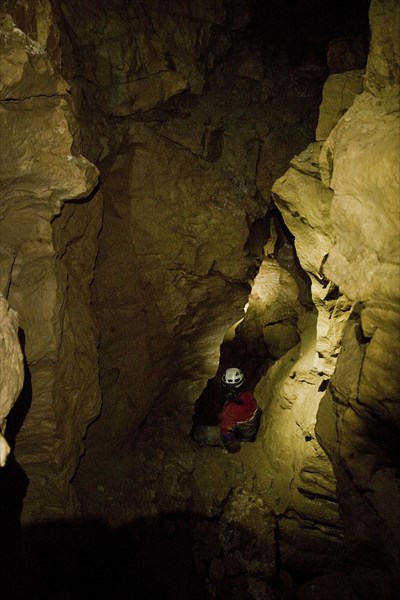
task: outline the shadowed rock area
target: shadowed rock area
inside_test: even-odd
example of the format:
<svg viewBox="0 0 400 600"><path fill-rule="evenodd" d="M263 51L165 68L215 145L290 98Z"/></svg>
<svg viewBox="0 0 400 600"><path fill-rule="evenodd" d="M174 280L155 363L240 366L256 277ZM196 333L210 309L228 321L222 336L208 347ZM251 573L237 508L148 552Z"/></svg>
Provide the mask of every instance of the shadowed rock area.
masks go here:
<svg viewBox="0 0 400 600"><path fill-rule="evenodd" d="M354 2L244 1L4 0L0 3L0 512L1 578L9 600L55 599L66 600L89 597L244 600L390 600L398 597L400 567L399 410L400 307L399 8L395 0L358 0ZM230 366L239 366L263 413L258 436L233 455L222 447L199 447L191 437L192 427L218 425L223 401L221 374Z"/></svg>

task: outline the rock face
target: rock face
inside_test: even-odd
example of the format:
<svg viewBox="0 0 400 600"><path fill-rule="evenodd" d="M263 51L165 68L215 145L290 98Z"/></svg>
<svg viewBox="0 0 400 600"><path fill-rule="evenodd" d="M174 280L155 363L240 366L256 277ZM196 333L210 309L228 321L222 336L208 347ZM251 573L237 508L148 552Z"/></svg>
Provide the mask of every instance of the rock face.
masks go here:
<svg viewBox="0 0 400 600"><path fill-rule="evenodd" d="M252 225L262 220L268 208L272 181L282 172L291 155L307 143L315 125L323 67L305 74L288 64L286 79L241 32L253 18L250 9L236 13L231 2L222 3L204 15L197 2L178 16L176 7L151 2L145 15L140 7L115 2L113 14L87 8L87 19L82 19L82 4L72 2L62 8L60 23L68 23L64 37L66 76L71 82L84 75L83 83L71 93L78 99L83 92L95 118L89 127L81 104L84 141L88 154L100 167L104 200L104 216L93 288L93 305L102 334L100 341L100 370L103 394L102 418L92 426L86 444L107 452L111 453L133 435L151 409L177 407L189 413L207 382L217 372L220 346L227 330L243 316L251 281L257 269L260 249L250 249ZM276 141L284 135L286 145L276 150ZM307 77L307 87L299 91L300 79ZM285 51L277 47L282 62L287 59ZM136 34L127 42L126 27ZM106 54L109 58L107 70L103 69Z"/></svg>
<svg viewBox="0 0 400 600"><path fill-rule="evenodd" d="M77 202L87 197L97 184L98 170L81 155L74 139L77 126L68 96L68 86L57 72L56 66L45 49L44 39L39 43L19 29L8 14L2 18L0 39L2 56L0 116L3 140L8 140L7 149L3 145L0 177L2 182L1 213L1 235L2 291L13 310L17 311L23 339L23 351L27 366L25 380L31 387L30 407L19 432L15 455L29 477L30 483L25 501L23 519L28 522L45 517L70 514L78 511L78 503L69 482L75 471L82 449L82 438L89 422L98 414L100 398L97 371L97 330L89 308L89 287L92 277L101 213L100 198L90 204Z"/></svg>
<svg viewBox="0 0 400 600"><path fill-rule="evenodd" d="M372 33L371 50L364 82L364 90L349 107L343 91L345 87L356 90L360 82L359 73L331 77L325 86L324 99L335 89L339 89L344 105L322 105L317 133L323 143L308 151L308 157L314 156L312 169L298 168L298 157L287 174L276 182L273 189L275 200L296 239L296 249L303 268L318 282L312 285L318 316L316 324L316 353L310 365L322 379L331 376L326 394L321 386L319 410L315 412L317 438L333 463L349 563L356 563L354 584L361 597L390 597L398 587L400 531L397 512L390 508L399 503L397 446L398 442L400 385L398 372L394 367L399 351L399 169L399 40L397 35L390 37L382 23L398 22L398 12L393 3L371 2ZM319 234L316 261L302 250L312 235L317 242L318 231L311 211L322 214L325 206L325 241ZM291 375L299 387L302 376L294 364ZM329 121L341 112L345 114L329 132ZM286 420L276 407L270 410L280 422ZM372 553L359 564L361 548ZM275 393L282 394L282 384ZM336 299L327 301L333 292ZM328 138L322 141L322 131Z"/></svg>
<svg viewBox="0 0 400 600"><path fill-rule="evenodd" d="M217 369L219 346L228 327L242 316L256 262L247 247L251 224L266 213L270 185L290 156L305 144L312 130L310 106L318 104L321 70L305 74L288 65L289 83L239 34L252 18L251 10L226 3L204 15L196 2L180 17L173 5L164 10L156 1L148 12L116 1L112 13L105 5L86 3L86 15L80 2L55 7L47 0L32 3L23 2L2 8L2 101L1 112L3 139L12 140L2 163L1 243L2 289L11 307L18 312L27 368L25 380L31 388L29 411L20 430L15 455L30 479L23 519L27 521L75 513L79 508L69 482L76 469L87 425L98 415L100 399L97 362L98 325L101 331L100 369L104 408L95 436L103 451L131 435L155 403L192 404L207 380ZM101 192L94 193L99 170L83 156L82 151L102 169ZM89 292L97 253L96 281L93 289L94 321ZM209 91L212 81L221 81L217 90L200 102L199 94ZM275 142L284 134L288 143L276 153ZM185 91L190 92L177 104L166 102ZM287 108L283 114L280 90L285 94ZM237 43L234 59L228 54L233 42ZM71 86L59 75L61 64ZM137 35L127 37L127 22ZM231 94L232 83L238 84L238 94ZM102 193L106 198L102 222ZM77 75L82 85L72 85ZM100 250L96 240L101 229ZM266 116L264 102L270 102Z"/></svg>
<svg viewBox="0 0 400 600"><path fill-rule="evenodd" d="M372 37L365 71L365 36L348 32L351 6L338 22L331 6L324 28L311 24L298 3L216 2L159 2L23 0L5 3L1 10L0 126L8 147L2 149L0 215L0 348L7 370L0 366L0 462L4 465L10 448L29 479L22 515L24 525L77 515L101 515L127 548L134 540L150 581L158 567L153 556L166 558L157 592L164 592L163 577L178 557L190 573L186 597L203 597L192 582L202 579L205 597L231 598L326 597L327 586L343 598L390 598L398 588L400 524L393 506L398 503L399 353L399 106L398 8L394 0L371 1ZM258 441L230 457L217 448L197 448L188 436L196 401L208 383L217 381L224 360L241 360L264 413ZM25 411L17 429L6 420L12 406ZM74 549L67 530L64 553L81 557L80 543ZM89 546L94 566L106 547L102 546ZM131 567L125 555L113 557L119 569ZM183 539L182 556L168 553ZM299 588L303 577L321 576ZM97 567L99 592L105 576ZM175 577L171 597L179 597Z"/></svg>
<svg viewBox="0 0 400 600"><path fill-rule="evenodd" d="M16 313L9 307L3 296L0 296L1 347L0 352L0 389L0 467L4 467L11 449L9 444L4 436L6 427L7 418L22 388L24 375L22 354L18 338L18 321Z"/></svg>
<svg viewBox="0 0 400 600"><path fill-rule="evenodd" d="M364 572L368 567L376 570L375 579L386 582L385 573L390 572L392 589L398 589L400 524L398 511L391 509L387 501L389 496L393 507L400 502L398 480L398 448L400 384L398 370L394 366L399 356L400 314L399 307L400 293L399 168L399 94L400 72L399 64L400 42L398 35L390 36L390 29L399 19L398 5L392 2L381 4L374 1L371 6L372 31L371 52L365 79L365 92L359 96L327 140L322 160L326 182L334 191L331 214L335 225L336 243L326 262L325 272L356 305L353 319L346 328L343 348L338 360L337 368L321 407L321 424L318 433L334 463L338 476L338 490L342 498L343 516L347 530L350 560L357 562L355 558L361 547L378 549L381 559L378 563L374 560L358 567L363 594L374 579ZM332 446L332 427L334 421L339 444ZM363 525L355 526L360 514ZM344 221L354 223L350 231Z"/></svg>

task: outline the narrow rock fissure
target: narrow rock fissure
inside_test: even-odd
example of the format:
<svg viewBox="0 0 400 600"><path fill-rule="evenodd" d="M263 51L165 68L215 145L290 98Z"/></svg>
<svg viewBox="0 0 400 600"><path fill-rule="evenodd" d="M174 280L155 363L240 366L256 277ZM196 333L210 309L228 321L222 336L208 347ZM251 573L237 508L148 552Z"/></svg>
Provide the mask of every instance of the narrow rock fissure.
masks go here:
<svg viewBox="0 0 400 600"><path fill-rule="evenodd" d="M0 6L0 124L2 141L0 223L0 380L0 536L2 540L1 579L9 600L75 599L88 597L241 600L391 599L398 592L399 524L392 507L398 504L398 404L399 258L395 167L398 156L398 35L392 31L399 9L395 0L313 3L222 0L216 3L103 0L21 0ZM232 366L244 374L243 388L258 401L260 420L256 437L236 439L235 452L222 440L219 429L226 391L221 378ZM213 428L215 444L199 443L195 428Z"/></svg>

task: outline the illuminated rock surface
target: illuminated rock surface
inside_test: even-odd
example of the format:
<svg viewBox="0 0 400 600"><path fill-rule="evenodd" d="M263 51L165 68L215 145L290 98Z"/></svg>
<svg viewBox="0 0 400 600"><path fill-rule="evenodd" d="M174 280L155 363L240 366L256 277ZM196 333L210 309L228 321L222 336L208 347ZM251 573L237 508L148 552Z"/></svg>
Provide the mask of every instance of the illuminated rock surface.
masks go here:
<svg viewBox="0 0 400 600"><path fill-rule="evenodd" d="M11 449L9 444L4 436L7 422L7 418L22 388L24 379L23 358L18 338L18 321L16 313L10 308L1 294L0 302L0 383L0 466L4 467Z"/></svg>
<svg viewBox="0 0 400 600"><path fill-rule="evenodd" d="M394 0L371 1L371 39L368 58L368 2L314 16L298 13L295 21L292 1L281 10L258 4L255 23L251 2L152 2L23 0L3 3L0 36L0 125L2 138L0 220L2 378L0 425L12 452L0 475L6 583L12 598L62 598L88 597L102 593L118 599L135 589L138 597L249 599L392 598L399 569L398 457L399 403L399 61L398 8ZM189 436L192 422L215 423L220 405L219 375L234 362L241 365L264 413L259 436L233 456L218 448L199 448ZM18 519L21 511L24 568L12 578L19 556ZM9 449L2 442L2 463Z"/></svg>

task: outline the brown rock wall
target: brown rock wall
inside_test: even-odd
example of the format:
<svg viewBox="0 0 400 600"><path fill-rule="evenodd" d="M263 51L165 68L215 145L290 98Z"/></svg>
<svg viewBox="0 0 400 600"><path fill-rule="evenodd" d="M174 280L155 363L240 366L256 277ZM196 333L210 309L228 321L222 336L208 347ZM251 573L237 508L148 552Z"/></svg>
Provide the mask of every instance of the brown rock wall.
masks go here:
<svg viewBox="0 0 400 600"><path fill-rule="evenodd" d="M365 80L366 91L355 98L323 144L319 158L320 188L330 195L329 210L325 222L329 240L317 263L309 253L301 253L302 239L306 244L307 234L301 229L311 221L306 217L311 196L299 191L292 196L292 204L299 206L298 215L288 208L291 187L289 174L277 181L273 189L277 194L276 200L289 227L295 235L300 262L310 271L310 261L318 267L313 276L314 300L319 313L318 322L328 333L317 337L316 351L326 360L313 363L328 377L333 372L326 395L319 396L320 408L316 414L318 440L331 459L337 480L337 494L344 527L347 556L353 570L353 584L362 597L389 596L398 587L399 533L398 513L388 508L398 504L398 482L395 474L399 464L396 455L399 419L400 382L395 364L399 351L399 193L399 171L398 36L392 31L400 16L391 1L371 3L372 42ZM321 114L326 125L335 112L339 116L340 110L332 105L328 118L326 95L333 82L331 77L325 88ZM325 326L329 304L334 308L329 317L330 327ZM300 383L300 372L292 375ZM325 126L320 119L320 133Z"/></svg>
<svg viewBox="0 0 400 600"><path fill-rule="evenodd" d="M265 407L266 421L265 447L275 448L273 455L269 457L270 468L274 474L276 510L283 515L290 514L290 521L284 516L281 523L282 533L285 539L285 555L289 564L297 559L301 562L307 559L301 557L302 549L307 548L307 555L312 569L312 555L316 562L325 560L314 551L306 533L301 543L301 524L311 520L329 526L323 533L319 544L323 544L324 535L332 541L331 547L336 559L340 556L341 525L336 501L335 481L331 466L315 435L315 428L318 406L323 394L323 381L328 379L335 367L337 354L340 348L341 332L350 314L348 301L335 292L335 288L322 274L323 264L333 242L330 218L332 191L325 189L318 175L318 160L320 144L314 143L292 160L290 170L273 185L273 195L287 225L295 238L295 245L300 263L310 278L312 298L315 312L300 312L301 317L297 324L300 337L300 344L269 369L265 380L260 382L257 389ZM314 485L309 486L300 474L309 472L309 465L313 465L310 471L315 474ZM297 532L290 547L291 531L294 526Z"/></svg>
<svg viewBox="0 0 400 600"><path fill-rule="evenodd" d="M365 86L366 90L371 92L374 95L378 95L380 91L394 86L398 86L400 81L400 45L399 28L400 26L398 4L395 0L384 0L384 2L379 2L375 0L371 2L369 13L371 28L371 32L370 51L368 57Z"/></svg>
<svg viewBox="0 0 400 600"><path fill-rule="evenodd" d="M4 467L11 449L9 443L5 437L6 433L7 417L11 410L22 388L24 375L23 362L23 358L18 337L18 320L17 313L9 307L5 299L1 294L0 299L0 321L1 325L0 330L0 467Z"/></svg>
<svg viewBox="0 0 400 600"><path fill-rule="evenodd" d="M350 325L355 339L353 352L344 348L339 356L338 368L346 361L354 370L352 387L354 396L348 396L346 383L351 375L342 373L340 384L343 394L336 393L339 372L333 381L331 393L323 402L338 404L339 421L337 422L339 445L333 450L332 457L339 480L337 489L344 490L342 503L351 559L357 563L357 549L364 545L380 549L382 561L368 560L366 565L381 572L392 571L393 581L381 582L380 587L396 586L399 556L399 524L395 513L388 508L387 498L391 498L390 505L398 503L396 439L400 422L399 404L400 396L400 382L396 366L399 356L400 324L399 301L399 231L398 218L399 181L396 173L399 162L398 144L399 114L390 95L386 98L381 94L379 100L364 94L354 106L348 121L340 124L332 135L340 144L335 144L335 166L330 183L335 192L332 211L337 230L336 243L326 263L326 271L358 305L359 323ZM359 574L363 594L372 580L367 573ZM366 122L368 113L368 135L360 139L359 134ZM323 444L324 428L322 422L318 432ZM354 183L351 193L348 187L351 172ZM355 360L360 351L363 356L362 364ZM354 520L358 520L358 527L354 528Z"/></svg>
<svg viewBox="0 0 400 600"><path fill-rule="evenodd" d="M92 428L93 446L100 435L117 444L131 435L153 406L178 406L189 410L218 366L219 347L228 328L241 317L250 287L247 280L255 273L255 260L248 247L252 224L263 217L268 203L272 178L283 170L282 163L309 138L310 116L299 123L310 108L310 101L291 92L285 100L285 115L280 119L282 102L275 102L266 110L258 92L253 98L247 91L234 93L216 80L206 95L196 97L204 88L191 87L188 94L175 93L167 102L159 99L146 106L146 112L132 105L130 117L116 121L94 115L95 132L85 128L85 146L91 138L90 153L98 143L103 146L99 162L105 199L105 209L94 288L95 309L102 333L100 355L104 399L103 416ZM179 54L182 63L175 73L183 74L186 62L196 71L201 56L203 84L207 81L205 64L212 60L222 60L236 34L230 13L224 11L222 2L216 14L210 11L207 21L183 14L177 19L182 26L172 34L172 17L177 16L170 3L160 10L151 5L145 15L130 22L143 51L143 60L164 61L166 50L171 57ZM64 17L72 26L71 40L77 45L75 58L66 56L69 78L79 63L84 36L73 2L65 10ZM85 68L90 69L105 38L95 40L96 31L102 31L103 15L94 15L89 5L87 16L92 44L85 47ZM134 63L128 47L124 47L122 63L137 65L120 79L135 81L140 70L142 85L153 85L145 64ZM221 70L233 77L258 82L262 72L259 61L243 62L247 77L237 73L228 60ZM126 24L124 9L117 3L112 22L106 27L120 39ZM288 143L277 153L273 148L283 131ZM212 38L212 49L209 31L216 20L221 28ZM154 40L155 30L164 43L156 47ZM199 10L195 3L187 10Z"/></svg>
<svg viewBox="0 0 400 600"><path fill-rule="evenodd" d="M94 289L95 305L103 335L101 357L107 389L105 401L115 415L115 408L121 405L120 422L122 429L114 426L112 435L124 437L140 423L159 396L158 402L171 401L190 405L196 398L194 375L199 378L198 391L204 384L203 376L217 369L219 347L227 327L241 316L248 292L247 273L253 264L245 249L248 233L246 209L236 204L237 191L233 182L222 172L185 149L157 136L148 126L138 124L131 128L132 150L118 158L104 186L106 216L101 237ZM131 405L132 417L127 419L126 402ZM110 377L113 368L115 372L115 381Z"/></svg>
<svg viewBox="0 0 400 600"><path fill-rule="evenodd" d="M30 481L24 507L23 521L46 520L49 516L68 515L78 510L78 502L69 484L83 450L82 441L87 425L98 413L100 400L97 373L97 344L98 334L89 310L89 290L97 248L97 236L100 225L101 207L100 197L92 202L75 202L88 196L97 183L98 170L79 153L74 136L77 126L67 93L68 87L44 47L49 4L41 3L33 13L37 16L36 27L30 26L39 39L31 38L15 25L9 14L3 18L0 38L4 69L1 73L1 96L0 117L3 142L1 168L2 193L0 205L1 233L2 290L11 306L18 314L20 327L24 335L24 352L32 395L28 412L19 432L15 455ZM19 18L23 21L23 10L20 4Z"/></svg>
<svg viewBox="0 0 400 600"><path fill-rule="evenodd" d="M62 17L68 24L69 33L79 56L80 77L85 76L82 84L90 103L109 114L120 116L130 115L140 111L147 111L163 103L171 97L186 91L196 94L202 93L205 82L205 71L213 64L218 48L217 38L221 36L220 26L229 23L233 26L244 25L249 17L246 10L238 12L241 16L241 23L235 23L235 19L223 2L204 6L199 2L181 3L172 2L162 3L155 0L151 2L127 4L121 1L105 2L85 2L83 20L81 3L71 2L61 6Z"/></svg>
<svg viewBox="0 0 400 600"><path fill-rule="evenodd" d="M59 36L49 1L32 3L9 3L17 28L9 15L2 19L1 39L4 62L0 116L5 138L13 140L0 167L4 193L0 202L2 291L17 314L26 338L25 351L33 392L31 408L19 434L16 456L31 479L25 504L24 521L78 513L78 503L69 483L75 472L87 426L99 413L97 349L101 329L100 368L105 407L87 446L95 446L95 468L100 454L126 442L153 409L171 407L187 417L206 380L217 371L220 344L228 327L242 317L256 261L248 245L251 227L267 211L272 182L282 174L286 160L309 142L311 107L322 70L292 67L277 59L275 72L250 45L231 46L241 28L248 23L251 11L235 4L189 2L178 12L177 3L69 2L54 8L63 26L63 62L57 47ZM275 570L274 520L260 496L267 496L280 520L282 562L291 568L323 568L341 553L342 523L337 509L335 479L327 454L333 462L350 557L355 562L362 547L382 550L381 563L366 566L383 572L398 556L398 521L385 498L396 498L398 404L397 353L387 357L387 348L398 348L398 228L393 215L397 212L398 49L386 21L398 23L394 2L372 2L373 40L365 81L367 91L360 95L361 71L331 76L325 88L316 141L292 159L290 170L273 185L274 199L293 235L301 265L310 278L314 310L304 306L299 281L270 256L263 260L239 335L244 346L259 338L277 361L256 389L264 410L263 461L273 481L263 490L261 469L225 507L220 540L228 556L243 544L242 568L262 576ZM147 455L152 477L140 492L150 510L186 510L192 498L185 486L203 484L209 474L195 468L192 454L176 464L174 445L168 458L162 451ZM82 136L89 155L100 159L102 193L94 193L99 172L82 154L79 128L73 112L68 86L56 71L61 64L71 80L72 98L85 126ZM196 505L219 513L232 485L221 490L197 490ZM210 579L219 582L230 562L210 553ZM139 496L119 519L132 518L143 508ZM248 531L259 535L258 557L251 553ZM7 412L18 392L18 375L5 403ZM97 252L96 278L92 287L97 325L90 310L92 279ZM229 548L232 521L236 523L234 548ZM235 475L237 489L246 476L239 470ZM259 510L253 519L245 511L256 504ZM125 475L121 470L112 485L121 485ZM165 440L175 436L170 419ZM153 436L159 432L155 410ZM155 484L160 494L155 507Z"/></svg>

